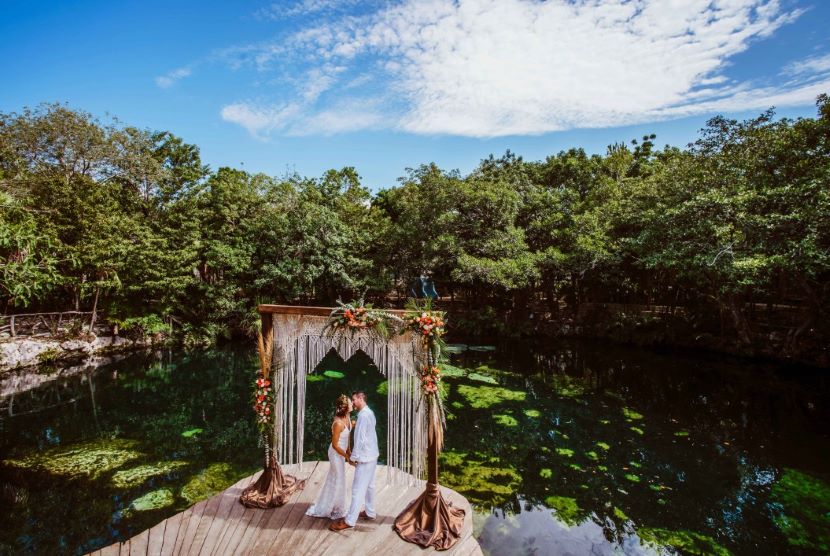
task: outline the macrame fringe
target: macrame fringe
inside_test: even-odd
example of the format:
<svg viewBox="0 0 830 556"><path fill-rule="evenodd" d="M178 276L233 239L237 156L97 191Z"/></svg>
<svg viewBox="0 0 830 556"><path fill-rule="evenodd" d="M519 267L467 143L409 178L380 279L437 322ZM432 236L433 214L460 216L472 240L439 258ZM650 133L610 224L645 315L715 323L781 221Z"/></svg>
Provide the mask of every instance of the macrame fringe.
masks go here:
<svg viewBox="0 0 830 556"><path fill-rule="evenodd" d="M369 356L388 382L387 408L388 412L387 443L387 460L388 480L393 483L415 485L425 474L425 454L427 446L427 420L428 408L420 400L421 396L418 369L428 359L422 344L409 332L387 340L380 339L369 331L358 331L351 335L321 335L327 322L327 317L304 315L274 314L274 363L282 369L276 392L275 449L282 464L299 464L302 469L304 449L304 423L306 396L306 378L332 348L346 361L359 350Z"/></svg>

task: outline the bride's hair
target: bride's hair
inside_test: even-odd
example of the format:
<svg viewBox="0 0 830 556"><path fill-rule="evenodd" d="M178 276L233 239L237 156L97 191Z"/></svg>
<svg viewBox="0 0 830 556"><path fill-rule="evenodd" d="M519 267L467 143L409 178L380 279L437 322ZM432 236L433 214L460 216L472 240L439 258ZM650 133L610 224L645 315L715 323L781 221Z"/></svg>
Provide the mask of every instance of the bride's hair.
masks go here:
<svg viewBox="0 0 830 556"><path fill-rule="evenodd" d="M349 412L349 398L345 394L341 394L337 399L335 403L335 415L338 417L342 417L346 416Z"/></svg>

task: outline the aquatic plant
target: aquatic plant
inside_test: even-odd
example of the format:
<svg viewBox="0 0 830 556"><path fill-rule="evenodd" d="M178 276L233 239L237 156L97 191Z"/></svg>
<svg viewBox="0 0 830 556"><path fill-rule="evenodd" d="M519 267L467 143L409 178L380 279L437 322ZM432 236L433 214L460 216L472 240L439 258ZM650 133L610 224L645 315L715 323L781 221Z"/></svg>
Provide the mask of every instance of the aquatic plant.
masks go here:
<svg viewBox="0 0 830 556"><path fill-rule="evenodd" d="M790 545L825 553L830 552L830 484L809 474L787 467L772 488L771 497L780 508L772 519L784 535Z"/></svg>
<svg viewBox="0 0 830 556"><path fill-rule="evenodd" d="M643 415L635 411L634 411L627 407L622 407L622 413L626 419L637 420L643 419Z"/></svg>
<svg viewBox="0 0 830 556"><path fill-rule="evenodd" d="M477 409L488 409L495 405L512 401L520 402L526 400L526 393L522 391L512 390L503 387L489 386L483 386L460 385L457 392L466 400L470 407Z"/></svg>
<svg viewBox="0 0 830 556"><path fill-rule="evenodd" d="M191 505L201 500L209 497L227 488L235 482L245 476L245 472L241 472L235 469L226 463L215 463L210 465L195 476L181 489L181 496Z"/></svg>
<svg viewBox="0 0 830 556"><path fill-rule="evenodd" d="M45 472L66 477L85 477L91 479L95 479L123 466L129 462L142 457L142 453L136 450L137 444L136 440L122 439L96 439L63 446L59 446L39 452L35 452L20 458L4 460L4 463L10 466Z"/></svg>
<svg viewBox="0 0 830 556"><path fill-rule="evenodd" d="M523 410L523 412L527 417L532 418L538 418L541 416L541 412L539 410L535 409L527 409Z"/></svg>
<svg viewBox="0 0 830 556"><path fill-rule="evenodd" d="M502 505L513 498L515 493L520 487L522 480L521 476L513 466L500 465L500 460L496 457L491 457L478 453L470 453L447 450L440 455L442 484L454 489L465 496L472 503L486 508Z"/></svg>
<svg viewBox="0 0 830 556"><path fill-rule="evenodd" d="M554 510L555 510L555 516L561 521L571 527L575 526L582 522L587 517L587 513L579 508L577 501L573 498L561 496L548 496L545 500L545 505Z"/></svg>
<svg viewBox="0 0 830 556"><path fill-rule="evenodd" d="M514 427L518 426L518 421L512 416L508 414L497 414L493 416L496 423L502 426Z"/></svg>
<svg viewBox="0 0 830 556"><path fill-rule="evenodd" d="M154 463L117 471L112 478L112 485L122 490L139 486L151 478L156 476L165 475L175 470L188 465L188 462L180 461L164 461Z"/></svg>
<svg viewBox="0 0 830 556"><path fill-rule="evenodd" d="M643 543L647 545L655 545L674 548L684 554L692 556L731 556L731 552L719 544L712 538L692 531L684 530L675 531L658 528L642 528L637 530L638 535Z"/></svg>
<svg viewBox="0 0 830 556"><path fill-rule="evenodd" d="M141 512L155 510L167 507L174 504L174 493L169 489L163 488L149 492L138 498L132 501L128 508L124 511L124 515L128 516L135 512Z"/></svg>

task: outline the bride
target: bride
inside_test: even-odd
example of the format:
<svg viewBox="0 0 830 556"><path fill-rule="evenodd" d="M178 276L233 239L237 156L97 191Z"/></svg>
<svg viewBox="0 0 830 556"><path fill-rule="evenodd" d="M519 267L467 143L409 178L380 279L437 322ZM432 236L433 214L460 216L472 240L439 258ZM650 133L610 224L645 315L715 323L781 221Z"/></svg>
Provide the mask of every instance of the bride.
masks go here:
<svg viewBox="0 0 830 556"><path fill-rule="evenodd" d="M344 518L348 511L345 498L345 463L350 456L349 437L352 426L349 416L353 408L351 400L345 395L340 395L335 404L335 414L332 426L332 438L328 450L328 455L330 466L324 485L315 503L307 510L306 515L334 519Z"/></svg>

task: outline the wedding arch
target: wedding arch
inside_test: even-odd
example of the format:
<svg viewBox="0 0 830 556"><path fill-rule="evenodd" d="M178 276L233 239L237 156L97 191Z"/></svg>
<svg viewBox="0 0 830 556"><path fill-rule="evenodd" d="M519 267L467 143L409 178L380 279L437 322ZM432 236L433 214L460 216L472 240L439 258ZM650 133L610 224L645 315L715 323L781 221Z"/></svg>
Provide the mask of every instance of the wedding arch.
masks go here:
<svg viewBox="0 0 830 556"><path fill-rule="evenodd" d="M297 464L302 472L304 445L305 397L307 378L332 349L346 361L358 351L364 352L387 379L387 479L392 482L413 482L426 476L425 491L398 515L392 527L406 541L443 550L451 547L459 540L464 519L464 510L452 506L441 494L438 477L438 454L443 444L444 419L440 383L440 367L444 327L444 313L432 310L430 300L422 304L412 299L407 311L373 309L361 301L333 308L278 305L260 305L261 329L258 339L260 371L255 384L253 404L265 448L265 467L258 480L242 492L239 502L250 507L269 508L284 505L294 491L304 488L304 481L282 473L281 464Z"/></svg>
<svg viewBox="0 0 830 556"><path fill-rule="evenodd" d="M409 332L384 339L370 329L361 329L345 334L328 334L324 332L332 310L328 308L264 305L259 307L262 315L271 315L274 346L273 365L281 370L275 399L275 450L281 464L303 464L304 422L306 398L306 379L330 351L334 350L345 362L358 351L364 352L387 380L387 469L391 476L395 470L405 473L394 473L389 480L406 481L423 475L427 445L426 408L420 401L419 361L426 359L421 343ZM404 311L386 311L402 317Z"/></svg>

